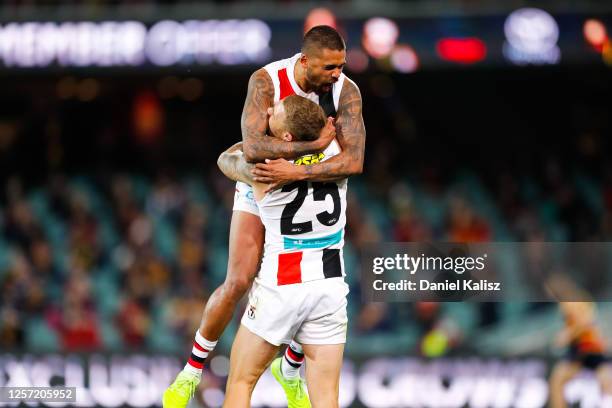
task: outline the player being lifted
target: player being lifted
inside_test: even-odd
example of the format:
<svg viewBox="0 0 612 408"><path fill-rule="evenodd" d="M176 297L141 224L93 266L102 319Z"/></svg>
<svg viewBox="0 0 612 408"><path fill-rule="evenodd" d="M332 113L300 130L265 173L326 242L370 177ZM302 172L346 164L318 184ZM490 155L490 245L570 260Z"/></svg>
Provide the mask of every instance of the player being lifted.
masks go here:
<svg viewBox="0 0 612 408"><path fill-rule="evenodd" d="M268 184L271 190L290 182L300 180L335 181L362 172L365 143L365 131L361 112L362 104L359 88L342 73L346 58L346 49L344 41L337 31L327 26L313 27L304 37L301 52L287 59L274 62L255 72L249 80L248 91L242 115L242 130L244 157L249 163L258 163L253 171L255 181ZM210 297L204 310L200 327L196 333L190 359L175 381L164 394L164 408L182 408L186 406L200 381L203 365L231 318L237 304L250 287L256 274L263 249L264 231L252 190L248 185L239 182L236 186L235 202L230 229L229 257L226 280ZM327 116L336 118L335 126L329 119L318 140L289 142L266 136L268 123L267 109L290 94L303 96L321 105ZM298 374L303 360L301 345L292 342L281 364L281 381L291 407L310 406ZM323 150L336 136L342 148L341 153L322 163L310 166L295 166L286 160ZM265 159L274 159L264 164Z"/></svg>
<svg viewBox="0 0 612 408"><path fill-rule="evenodd" d="M302 345L306 361L306 375L311 401L314 407L334 408L338 406L339 379L347 327L346 298L349 286L344 282L343 253L347 180L326 183L298 181L266 194L267 185L253 181L252 166L247 164L238 143L220 156L218 165L227 177L252 185L266 233L262 264L249 295L249 302L231 350L230 369L224 406L234 408L249 407L252 392L258 379L270 362L276 355L281 344L288 344L293 338ZM325 124L324 110L313 102L292 94L276 104L270 111L269 125L271 136L290 142L316 139ZM334 140L322 153L314 155L318 160L325 161L341 152L339 146ZM286 360L278 358L272 365L272 374L282 381L281 364ZM299 158L295 163L307 161Z"/></svg>

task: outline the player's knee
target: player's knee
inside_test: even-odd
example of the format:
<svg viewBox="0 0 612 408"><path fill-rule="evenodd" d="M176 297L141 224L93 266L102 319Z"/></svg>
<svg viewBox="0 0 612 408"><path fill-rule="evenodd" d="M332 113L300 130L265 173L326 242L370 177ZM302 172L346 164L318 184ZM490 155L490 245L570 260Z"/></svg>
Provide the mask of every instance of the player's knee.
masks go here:
<svg viewBox="0 0 612 408"><path fill-rule="evenodd" d="M252 392L257 382L259 377L255 374L251 373L243 373L242 375L236 376L228 381L228 389L236 390L240 390L248 393Z"/></svg>
<svg viewBox="0 0 612 408"><path fill-rule="evenodd" d="M244 276L229 276L224 283L224 295L232 301L237 302L244 296L249 289L253 281L249 278Z"/></svg>
<svg viewBox="0 0 612 408"><path fill-rule="evenodd" d="M339 386L334 386L333 382L329 383L317 384L317 389L312 392L311 397L311 401L313 408L322 407L329 408L333 408L338 406L339 391Z"/></svg>

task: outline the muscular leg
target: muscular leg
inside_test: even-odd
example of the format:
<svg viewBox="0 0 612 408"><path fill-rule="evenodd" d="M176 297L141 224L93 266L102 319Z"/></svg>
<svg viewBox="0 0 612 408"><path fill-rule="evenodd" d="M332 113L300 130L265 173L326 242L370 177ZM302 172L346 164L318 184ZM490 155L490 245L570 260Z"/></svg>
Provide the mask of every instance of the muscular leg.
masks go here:
<svg viewBox="0 0 612 408"><path fill-rule="evenodd" d="M246 408L250 407L250 401L252 392L259 378L271 362L278 352L279 347L271 344L249 331L248 329L241 325L235 338L232 348L230 358L230 369L226 389L226 394L223 407L236 408Z"/></svg>
<svg viewBox="0 0 612 408"><path fill-rule="evenodd" d="M550 408L565 408L567 405L563 393L565 384L580 372L581 368L580 364L576 362L571 362L563 361L556 364L551 374L550 381Z"/></svg>
<svg viewBox="0 0 612 408"><path fill-rule="evenodd" d="M344 344L332 345L310 345L302 344L303 349L306 361L306 378L309 394L309 398L313 408L339 408L339 381L343 358Z"/></svg>
<svg viewBox="0 0 612 408"><path fill-rule="evenodd" d="M262 253L264 240L264 228L259 217L245 211L234 211L232 217L230 228L228 269L225 282L215 290L209 299L204 309L199 330L201 335L205 338L213 341L219 339L227 325L232 318L236 305L249 289L256 275Z"/></svg>

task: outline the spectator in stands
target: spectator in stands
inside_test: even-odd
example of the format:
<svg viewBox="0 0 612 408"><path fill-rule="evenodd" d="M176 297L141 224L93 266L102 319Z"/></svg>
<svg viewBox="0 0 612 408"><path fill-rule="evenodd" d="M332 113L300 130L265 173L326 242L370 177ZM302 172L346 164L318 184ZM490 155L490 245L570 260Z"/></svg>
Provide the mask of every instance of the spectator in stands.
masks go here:
<svg viewBox="0 0 612 408"><path fill-rule="evenodd" d="M116 316L116 323L121 335L124 345L129 348L136 349L146 346L147 339L150 334L151 322L149 307L146 303L138 299L128 288L128 292L125 297Z"/></svg>
<svg viewBox="0 0 612 408"><path fill-rule="evenodd" d="M448 238L450 242L466 243L473 242L488 242L491 238L491 234L490 227L484 219L476 215L473 209L463 197L457 196L451 199L448 217Z"/></svg>
<svg viewBox="0 0 612 408"><path fill-rule="evenodd" d="M59 337L62 350L67 351L91 351L99 349L102 345L99 329L99 323L93 305L93 300L91 296L90 282L85 275L78 271L73 274L67 283L64 291L65 295L60 305L52 307L48 310L47 316L47 320L51 328L55 330Z"/></svg>

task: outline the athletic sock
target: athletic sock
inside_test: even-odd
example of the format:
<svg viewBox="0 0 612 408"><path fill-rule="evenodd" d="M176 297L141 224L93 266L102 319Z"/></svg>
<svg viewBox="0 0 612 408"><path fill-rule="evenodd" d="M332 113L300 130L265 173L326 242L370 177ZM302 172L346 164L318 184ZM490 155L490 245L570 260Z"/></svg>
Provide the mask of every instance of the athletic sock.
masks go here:
<svg viewBox="0 0 612 408"><path fill-rule="evenodd" d="M218 341L211 341L204 338L198 330L196 333L191 354L189 360L183 370L199 377L203 374L202 373L204 363L209 353L212 352Z"/></svg>
<svg viewBox="0 0 612 408"><path fill-rule="evenodd" d="M304 361L304 356L303 351L301 345L295 342L296 341L291 341L290 345L286 349L284 356L281 362L281 372L284 377L289 379L299 377L299 371Z"/></svg>

